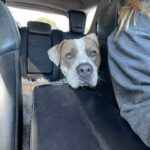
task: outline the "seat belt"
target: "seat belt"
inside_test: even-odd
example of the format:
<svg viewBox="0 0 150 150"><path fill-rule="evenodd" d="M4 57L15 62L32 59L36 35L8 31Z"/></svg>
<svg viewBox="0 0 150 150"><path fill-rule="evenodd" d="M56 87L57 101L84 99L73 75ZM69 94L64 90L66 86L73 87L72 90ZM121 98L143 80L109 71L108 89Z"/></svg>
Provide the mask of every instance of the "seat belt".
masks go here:
<svg viewBox="0 0 150 150"><path fill-rule="evenodd" d="M96 33L96 29L97 23L98 18L102 12L102 10L107 4L111 3L111 0L102 0L98 3L97 8L97 9L95 13L95 14L91 27L89 31L89 33L93 33L92 32Z"/></svg>

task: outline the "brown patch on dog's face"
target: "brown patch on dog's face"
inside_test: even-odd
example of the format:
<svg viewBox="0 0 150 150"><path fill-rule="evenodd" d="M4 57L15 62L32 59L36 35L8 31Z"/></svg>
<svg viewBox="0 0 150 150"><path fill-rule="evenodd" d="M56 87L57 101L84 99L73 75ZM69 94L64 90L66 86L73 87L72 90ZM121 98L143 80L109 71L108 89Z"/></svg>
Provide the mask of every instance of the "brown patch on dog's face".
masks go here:
<svg viewBox="0 0 150 150"><path fill-rule="evenodd" d="M49 56L50 58L57 66L60 65L61 70L64 75L68 80L69 84L73 87L76 88L80 86L90 85L91 87L96 86L98 78L98 71L100 64L101 60L100 58L99 45L97 37L95 34L91 34L89 35L79 39L70 40L66 40L64 41L60 44L54 47L48 51ZM86 69L88 69L91 71L89 75L85 77L81 71L87 67L90 67ZM82 69L81 67L85 66Z"/></svg>
<svg viewBox="0 0 150 150"><path fill-rule="evenodd" d="M74 40L68 40L64 41L61 47L60 52L60 66L64 66L66 68L70 69L71 66L74 62L77 56L77 52L76 47ZM66 74L65 71L64 74Z"/></svg>
<svg viewBox="0 0 150 150"><path fill-rule="evenodd" d="M95 41L85 37L85 44L86 42L85 48L86 52L89 57L97 67L98 68L99 68L101 61L100 57L99 46Z"/></svg>

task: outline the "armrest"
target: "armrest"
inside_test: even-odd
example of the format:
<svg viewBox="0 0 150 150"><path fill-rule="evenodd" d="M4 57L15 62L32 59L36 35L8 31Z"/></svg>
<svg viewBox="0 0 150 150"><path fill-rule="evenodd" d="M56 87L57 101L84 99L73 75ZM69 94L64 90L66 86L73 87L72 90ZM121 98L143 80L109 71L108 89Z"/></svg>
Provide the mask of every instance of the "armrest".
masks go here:
<svg viewBox="0 0 150 150"><path fill-rule="evenodd" d="M117 109L112 107L104 98L96 94L93 90L89 89L82 89L74 90L67 85L57 86L47 85L49 86L40 86L35 89L34 94L34 106L32 122L31 131L31 150L43 150L47 149L58 150L96 150L108 150L106 149L115 150L149 150L141 141L132 131L126 122L121 118Z"/></svg>

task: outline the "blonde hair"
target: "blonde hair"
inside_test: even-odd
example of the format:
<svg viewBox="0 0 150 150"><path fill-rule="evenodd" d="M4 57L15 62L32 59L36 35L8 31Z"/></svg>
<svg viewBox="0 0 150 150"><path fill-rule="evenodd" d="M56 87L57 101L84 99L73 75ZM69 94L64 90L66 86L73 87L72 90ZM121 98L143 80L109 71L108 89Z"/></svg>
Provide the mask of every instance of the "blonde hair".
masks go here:
<svg viewBox="0 0 150 150"><path fill-rule="evenodd" d="M136 25L137 16L137 12L140 11L144 13L149 16L150 16L150 0L145 1L147 0L143 1L145 2L140 2L143 0L128 0L127 4L120 9L118 13L119 14L119 18L118 22L119 26L116 36L116 38L117 38L122 30L127 30L129 26L130 22L132 16L134 15L134 25Z"/></svg>

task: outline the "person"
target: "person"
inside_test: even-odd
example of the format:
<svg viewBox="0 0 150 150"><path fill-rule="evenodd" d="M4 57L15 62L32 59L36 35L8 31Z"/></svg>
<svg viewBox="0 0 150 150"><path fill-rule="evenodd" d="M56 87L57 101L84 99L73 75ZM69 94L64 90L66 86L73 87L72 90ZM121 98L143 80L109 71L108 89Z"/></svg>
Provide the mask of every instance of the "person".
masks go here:
<svg viewBox="0 0 150 150"><path fill-rule="evenodd" d="M110 72L114 90L117 102L120 109L120 113L123 118L128 122L133 130L149 148L150 146L150 0L129 0L119 11L119 21L118 19L119 24L117 29L108 37L108 59Z"/></svg>

